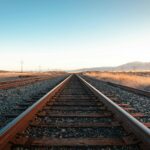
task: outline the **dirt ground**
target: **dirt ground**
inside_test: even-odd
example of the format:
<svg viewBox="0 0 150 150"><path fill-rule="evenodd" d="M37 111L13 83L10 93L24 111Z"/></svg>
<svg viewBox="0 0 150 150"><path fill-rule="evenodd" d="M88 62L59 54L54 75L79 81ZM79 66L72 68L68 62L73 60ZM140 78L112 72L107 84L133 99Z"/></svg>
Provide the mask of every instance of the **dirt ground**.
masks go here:
<svg viewBox="0 0 150 150"><path fill-rule="evenodd" d="M37 76L49 76L53 77L65 74L65 72L57 71L53 71L49 72L22 72L24 73L20 72L0 72L0 82L13 80L17 80L17 79L30 77Z"/></svg>

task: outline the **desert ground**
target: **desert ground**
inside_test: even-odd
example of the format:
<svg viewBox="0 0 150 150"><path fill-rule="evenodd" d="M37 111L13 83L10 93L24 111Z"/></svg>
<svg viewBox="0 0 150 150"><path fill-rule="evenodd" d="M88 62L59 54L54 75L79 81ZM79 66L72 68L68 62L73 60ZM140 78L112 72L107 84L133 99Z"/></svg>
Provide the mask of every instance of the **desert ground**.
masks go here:
<svg viewBox="0 0 150 150"><path fill-rule="evenodd" d="M42 76L48 76L52 77L59 76L67 73L64 72L62 71L56 71L42 72L15 72L7 71L9 72L5 71L0 71L0 82L8 81L17 80L23 78L31 77Z"/></svg>

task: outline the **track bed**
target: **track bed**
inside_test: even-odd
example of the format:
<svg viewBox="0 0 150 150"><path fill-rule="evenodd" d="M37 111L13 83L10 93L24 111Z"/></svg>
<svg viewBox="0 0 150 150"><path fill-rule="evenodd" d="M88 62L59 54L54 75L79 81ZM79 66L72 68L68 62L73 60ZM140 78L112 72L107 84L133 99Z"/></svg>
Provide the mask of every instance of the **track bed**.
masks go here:
<svg viewBox="0 0 150 150"><path fill-rule="evenodd" d="M118 121L113 112L109 111L106 105L87 87L75 76L72 76L68 83L51 98L51 100L47 101L46 105L40 109L28 124L25 128L15 135L9 142L9 149L18 150L26 150L30 149L34 150L45 149L82 149L97 150L101 149L106 150L136 150L141 149L141 143L137 137L126 128L123 124Z"/></svg>

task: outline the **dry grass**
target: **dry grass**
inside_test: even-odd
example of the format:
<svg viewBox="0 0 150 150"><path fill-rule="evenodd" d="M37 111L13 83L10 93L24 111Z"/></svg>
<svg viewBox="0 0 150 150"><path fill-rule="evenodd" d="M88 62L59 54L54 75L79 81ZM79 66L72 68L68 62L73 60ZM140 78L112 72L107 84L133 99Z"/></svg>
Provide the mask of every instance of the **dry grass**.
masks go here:
<svg viewBox="0 0 150 150"><path fill-rule="evenodd" d="M99 79L106 81L109 81L115 83L124 85L140 89L149 90L150 90L150 76L148 77L141 76L129 74L128 73L110 72L88 72L84 74L86 75L98 78Z"/></svg>

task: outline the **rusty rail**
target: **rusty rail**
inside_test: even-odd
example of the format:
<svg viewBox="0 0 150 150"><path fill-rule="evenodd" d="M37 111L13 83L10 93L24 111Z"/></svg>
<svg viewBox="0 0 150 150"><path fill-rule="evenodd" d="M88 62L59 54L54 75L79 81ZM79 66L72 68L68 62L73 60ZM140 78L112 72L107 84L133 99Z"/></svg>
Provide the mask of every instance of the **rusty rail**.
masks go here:
<svg viewBox="0 0 150 150"><path fill-rule="evenodd" d="M139 95L148 97L149 99L150 97L150 92L143 90L138 89L127 86L122 85L110 82L106 82L107 84L112 86L120 88L125 90Z"/></svg>

